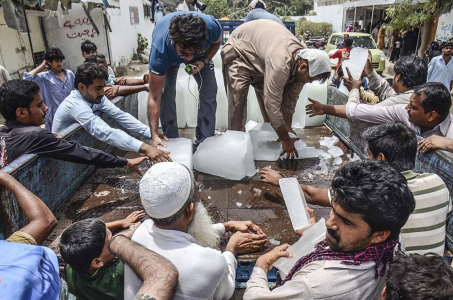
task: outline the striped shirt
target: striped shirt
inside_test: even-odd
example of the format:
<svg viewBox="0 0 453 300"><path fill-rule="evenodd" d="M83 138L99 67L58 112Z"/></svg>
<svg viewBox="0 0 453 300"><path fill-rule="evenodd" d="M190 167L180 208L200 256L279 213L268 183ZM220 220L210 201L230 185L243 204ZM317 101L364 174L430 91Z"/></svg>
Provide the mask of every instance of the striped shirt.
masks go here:
<svg viewBox="0 0 453 300"><path fill-rule="evenodd" d="M429 252L433 252L443 256L445 245L445 231L447 218L447 214L451 211L451 203L448 189L443 181L438 175L426 173L419 174L412 171L405 171L401 174L405 176L409 189L412 191L416 204L414 212L410 215L408 220L401 230L401 238L407 254L414 253L423 254Z"/></svg>

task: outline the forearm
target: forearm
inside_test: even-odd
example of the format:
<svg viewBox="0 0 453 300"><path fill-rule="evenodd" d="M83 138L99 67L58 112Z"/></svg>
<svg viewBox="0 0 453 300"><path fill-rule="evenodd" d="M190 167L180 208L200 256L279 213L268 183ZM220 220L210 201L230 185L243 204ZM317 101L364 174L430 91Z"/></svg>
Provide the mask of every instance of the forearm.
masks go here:
<svg viewBox="0 0 453 300"><path fill-rule="evenodd" d="M131 79L127 78L126 82L126 86L130 86L141 85L145 84L146 82L143 81L143 79Z"/></svg>
<svg viewBox="0 0 453 300"><path fill-rule="evenodd" d="M286 125L283 125L275 129L276 132L278 136L281 141L287 140L291 139L290 138L288 131L288 128L287 130Z"/></svg>
<svg viewBox="0 0 453 300"><path fill-rule="evenodd" d="M301 184L301 187L304 193L306 200L309 204L317 205L326 207L330 207L330 202L328 196L328 189L326 188L318 188L308 185Z"/></svg>
<svg viewBox="0 0 453 300"><path fill-rule="evenodd" d="M148 101L148 112L147 110L149 124L151 132L151 136L153 137L158 135L158 129L160 113L160 104L161 100L159 99L153 99L150 94Z"/></svg>
<svg viewBox="0 0 453 300"><path fill-rule="evenodd" d="M205 56L204 59L206 62L210 62L215 54L216 54L219 48L221 43L220 42L212 44L205 52Z"/></svg>
<svg viewBox="0 0 453 300"><path fill-rule="evenodd" d="M105 224L108 229L111 230L121 228L123 227L122 220L116 220L118 221L109 222Z"/></svg>
<svg viewBox="0 0 453 300"><path fill-rule="evenodd" d="M346 113L346 105L324 105L323 108L326 114L339 117L342 118L347 118Z"/></svg>
<svg viewBox="0 0 453 300"><path fill-rule="evenodd" d="M287 111L283 111L283 118L285 125L287 129L287 131L292 131L292 127L293 113Z"/></svg>
<svg viewBox="0 0 453 300"><path fill-rule="evenodd" d="M120 96L126 96L143 91L148 91L148 87L146 85L142 84L140 85L134 85L128 86L130 85L124 86L120 86L117 94Z"/></svg>
<svg viewBox="0 0 453 300"><path fill-rule="evenodd" d="M39 66L27 73L34 76L35 76L39 74L41 72L46 69L46 68L41 65L39 65Z"/></svg>
<svg viewBox="0 0 453 300"><path fill-rule="evenodd" d="M137 294L144 294L149 295L157 299L172 299L178 283L178 272L171 262L170 262L158 254L142 246L131 241L123 236L117 236L110 242L110 249L111 253L117 256L129 265L143 282Z"/></svg>

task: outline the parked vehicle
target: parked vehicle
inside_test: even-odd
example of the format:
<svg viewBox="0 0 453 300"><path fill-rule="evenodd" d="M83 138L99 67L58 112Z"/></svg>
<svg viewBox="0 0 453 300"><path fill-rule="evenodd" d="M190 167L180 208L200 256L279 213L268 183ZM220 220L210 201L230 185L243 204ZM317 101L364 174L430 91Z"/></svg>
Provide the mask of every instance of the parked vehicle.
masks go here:
<svg viewBox="0 0 453 300"><path fill-rule="evenodd" d="M386 57L383 51L377 48L377 46L371 35L366 33L352 32L347 32L353 40L353 47L359 47L366 48L370 50L372 55L372 64L374 69L380 74L385 70ZM343 37L346 32L343 33L333 33L328 40L327 45L325 50L328 54L332 54L337 48L337 44L342 41L343 41ZM336 67L338 60L331 60L332 67Z"/></svg>

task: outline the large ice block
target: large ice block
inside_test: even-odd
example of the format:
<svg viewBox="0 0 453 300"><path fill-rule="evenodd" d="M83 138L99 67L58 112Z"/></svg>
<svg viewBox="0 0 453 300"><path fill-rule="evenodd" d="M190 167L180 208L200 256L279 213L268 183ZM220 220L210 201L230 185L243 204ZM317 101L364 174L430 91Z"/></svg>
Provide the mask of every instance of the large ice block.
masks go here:
<svg viewBox="0 0 453 300"><path fill-rule="evenodd" d="M236 131L228 131L221 135L208 138L198 146L197 150L193 156L193 164L195 169L199 171L233 180L239 180L247 176L252 177L256 172L252 147L251 143L249 133Z"/></svg>
<svg viewBox="0 0 453 300"><path fill-rule="evenodd" d="M144 91L138 93L138 120L145 124L149 126L149 124L147 116L147 112L148 94L149 96L148 92Z"/></svg>
<svg viewBox="0 0 453 300"><path fill-rule="evenodd" d="M216 125L215 129L228 129L228 101L223 82L223 77L221 68L214 68L217 85L217 96Z"/></svg>
<svg viewBox="0 0 453 300"><path fill-rule="evenodd" d="M295 111L293 115L292 128L304 128L305 126L306 114L305 108L307 100L307 84L305 84L299 96L296 106Z"/></svg>
<svg viewBox="0 0 453 300"><path fill-rule="evenodd" d="M247 120L252 120L257 122L260 123L264 122L264 119L262 115L256 95L255 89L251 86L249 88L247 99Z"/></svg>
<svg viewBox="0 0 453 300"><path fill-rule="evenodd" d="M258 123L252 120L250 120L246 123L245 127L245 131L248 132L257 125L258 125Z"/></svg>
<svg viewBox="0 0 453 300"><path fill-rule="evenodd" d="M279 143L274 143L278 138L278 136L273 128L270 123L260 123L248 131L250 135L250 139L252 144L255 160L263 160L274 161L278 160L280 146ZM260 147L257 145L260 144Z"/></svg>
<svg viewBox="0 0 453 300"><path fill-rule="evenodd" d="M270 161L274 161L278 160L280 152L280 143L275 141L276 140L260 140L257 144L254 154L255 160Z"/></svg>
<svg viewBox="0 0 453 300"><path fill-rule="evenodd" d="M316 224L309 228L305 230L303 234L300 239L286 250L287 251L293 254L293 258L281 258L276 261L273 265L279 270L281 278L285 278L291 269L300 258L314 251L316 244L325 239L326 235L326 230L325 221L322 217Z"/></svg>
<svg viewBox="0 0 453 300"><path fill-rule="evenodd" d="M293 177L288 178L280 178L279 183L283 196L294 230L302 229L310 226L309 218L309 214L306 210L307 204L303 192L297 179Z"/></svg>
<svg viewBox="0 0 453 300"><path fill-rule="evenodd" d="M158 146L159 149L166 151L170 151L170 156L173 161L184 165L191 170L193 169L192 150L192 140L185 138L174 138L164 142L167 146L166 148Z"/></svg>
<svg viewBox="0 0 453 300"><path fill-rule="evenodd" d="M185 90L184 97L184 98L186 113L187 126L190 127L196 127L197 125L198 108L199 94L198 89L198 85L193 77L194 76L189 76L189 88Z"/></svg>
<svg viewBox="0 0 453 300"><path fill-rule="evenodd" d="M327 83L320 84L319 81L314 81L313 83L305 84L307 87L307 98L310 98L319 102L323 104L327 104ZM323 115L311 117L310 118L308 114L306 114L305 124L306 128L308 126L318 126L322 125L325 121L326 115ZM307 99L307 104L311 103Z"/></svg>
<svg viewBox="0 0 453 300"><path fill-rule="evenodd" d="M344 74L344 76L348 77L348 73L346 69L347 67L351 73L352 77L356 79L360 79L362 73L368 57L368 49L363 48L359 47L354 47L350 53L349 59L343 61L341 66ZM342 82L339 89L342 92L347 95L349 95L349 92L343 84Z"/></svg>

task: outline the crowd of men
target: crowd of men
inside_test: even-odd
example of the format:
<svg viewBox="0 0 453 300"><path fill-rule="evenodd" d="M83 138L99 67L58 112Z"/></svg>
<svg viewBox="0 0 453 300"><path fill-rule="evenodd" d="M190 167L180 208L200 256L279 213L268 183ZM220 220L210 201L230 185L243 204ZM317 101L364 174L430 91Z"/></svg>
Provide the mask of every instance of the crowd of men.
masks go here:
<svg viewBox="0 0 453 300"><path fill-rule="evenodd" d="M56 253L41 245L57 226L57 220L46 204L7 173L0 171L0 183L13 194L29 223L4 240L0 240L0 299L230 299L234 294L238 254L260 251L268 240L264 231L251 221L231 221L215 224L201 200L201 192L191 169L171 161L171 153L159 149L170 138L178 137L176 110L176 82L179 65L185 63L187 72L196 79L200 94L194 150L207 138L214 135L217 87L212 58L220 50L222 27L213 17L199 12L176 12L170 1L159 1L158 12L166 14L158 18L153 34L147 77L135 80L117 77L92 42L86 41L81 45L85 61L74 73L62 68L63 54L58 48L48 48L43 64L24 75L24 80L7 80L0 88L0 111L7 123L0 129L0 167L5 167L23 154L34 154L75 163L91 164L102 168L127 167L142 175L138 166L147 159L154 163L140 179L139 192L143 211L135 211L122 220L107 223L95 218L77 221L65 229L59 239L60 254L65 263L64 274L60 273ZM270 290L267 274L279 258L292 257L287 244L279 246L258 258L248 281L243 299L453 299L453 271L444 259L446 223L452 208L449 191L439 175L414 172L417 153L438 149L453 151L453 138L450 89L453 82L453 72L449 73L452 46L444 47L442 58L427 65L421 58L403 55L395 65L395 75L392 86L374 71L369 57L364 70L364 78L356 79L351 76L337 76L350 91L347 105L326 105L311 99L306 111L311 115L329 114L348 119L352 127L360 121L375 124L363 133L368 145L369 159L346 164L337 171L328 189L301 184L308 203L331 208L325 239L317 244L314 251L300 258L274 289ZM298 156L291 126L296 104L303 86L314 81L325 82L331 75L330 57L323 51L307 48L267 12L263 0L255 0L249 5L252 10L245 23L234 30L221 50L223 78L228 99L228 128L244 132L248 89L254 87L264 120L271 123L282 144L282 154L291 159ZM92 136L119 149L144 154L134 159L127 159L60 138L74 124L78 124ZM111 103L111 98L148 90L148 127ZM260 175L263 182L277 185L281 175L274 170L265 168ZM364 80L377 98L375 105L365 103L360 89ZM113 128L100 117L98 111L108 115L124 129ZM221 239L226 232L232 232L223 252L219 251ZM447 75L452 79L449 87L439 81ZM352 43L347 37L344 44L350 50ZM138 138L152 139L151 146ZM314 210L307 209L314 223ZM157 131L161 120L163 135Z"/></svg>

